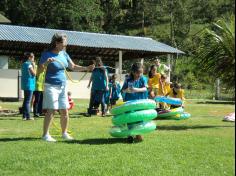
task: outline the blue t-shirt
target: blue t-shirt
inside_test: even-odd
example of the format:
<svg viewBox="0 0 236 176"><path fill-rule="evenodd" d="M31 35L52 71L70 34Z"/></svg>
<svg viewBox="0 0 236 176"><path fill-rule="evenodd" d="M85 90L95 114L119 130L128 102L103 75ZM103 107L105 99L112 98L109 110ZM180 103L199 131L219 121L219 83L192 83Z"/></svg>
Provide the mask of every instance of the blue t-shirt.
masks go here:
<svg viewBox="0 0 236 176"><path fill-rule="evenodd" d="M106 81L105 71L103 69L99 68L95 68L92 73L92 90L95 91L97 90L104 91L106 90L106 86L107 80ZM106 71L107 73L107 70Z"/></svg>
<svg viewBox="0 0 236 176"><path fill-rule="evenodd" d="M122 88L122 90L126 90L129 87L138 88L142 88L147 87L147 83L144 77L145 76L141 76L139 79L134 81L131 77L130 77L126 79ZM124 101L138 100L143 99L147 99L147 93L145 92L141 92L137 93L125 93L125 96L123 97Z"/></svg>
<svg viewBox="0 0 236 176"><path fill-rule="evenodd" d="M67 68L71 59L68 54L64 51L61 51L57 54L56 54L49 51L43 53L40 59L39 64L44 64L48 59L49 58L53 58L59 61L51 62L47 67L45 79L45 83L51 84L54 85L65 85L66 83L65 67L66 68Z"/></svg>
<svg viewBox="0 0 236 176"><path fill-rule="evenodd" d="M111 83L110 88L111 86L112 92L111 99L114 100L118 100L120 96L121 88L120 84L117 82L115 84Z"/></svg>
<svg viewBox="0 0 236 176"><path fill-rule="evenodd" d="M35 89L35 76L31 74L30 69L32 67L33 67L31 62L29 61L27 61L23 63L21 70L22 74L21 81L21 89L23 90L27 90L34 91Z"/></svg>

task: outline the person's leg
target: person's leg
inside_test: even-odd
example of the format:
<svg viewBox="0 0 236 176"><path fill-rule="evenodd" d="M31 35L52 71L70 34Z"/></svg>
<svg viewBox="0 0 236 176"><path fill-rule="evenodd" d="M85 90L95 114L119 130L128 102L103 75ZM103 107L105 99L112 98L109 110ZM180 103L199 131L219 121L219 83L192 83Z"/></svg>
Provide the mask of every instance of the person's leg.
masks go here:
<svg viewBox="0 0 236 176"><path fill-rule="evenodd" d="M88 114L91 115L92 113L92 109L94 105L95 97L95 92L93 91L91 91L90 97L90 101L88 110Z"/></svg>
<svg viewBox="0 0 236 176"><path fill-rule="evenodd" d="M59 110L61 118L60 120L61 124L62 134L63 134L67 133L69 121L69 114L67 109L62 109L60 110Z"/></svg>
<svg viewBox="0 0 236 176"><path fill-rule="evenodd" d="M105 94L106 92L105 91L101 91L100 95L101 93L100 97L101 95L101 106L102 116L105 116L105 110L106 106L105 101Z"/></svg>
<svg viewBox="0 0 236 176"><path fill-rule="evenodd" d="M50 135L49 132L49 128L52 122L54 115L54 110L47 110L45 115L43 129L43 137L49 135Z"/></svg>
<svg viewBox="0 0 236 176"><path fill-rule="evenodd" d="M38 112L40 98L40 94L39 91L34 91L34 95L35 99L33 104L33 108L34 116L37 117L39 116L39 110Z"/></svg>
<svg viewBox="0 0 236 176"><path fill-rule="evenodd" d="M43 92L41 91L40 90L39 95L40 93L39 98L38 111L39 115L42 115L43 113Z"/></svg>
<svg viewBox="0 0 236 176"><path fill-rule="evenodd" d="M27 90L25 91L24 92L24 97L25 95L24 102L24 112L25 118L30 119L30 112L31 108L30 107L31 105L30 104L32 99L33 93L33 91Z"/></svg>

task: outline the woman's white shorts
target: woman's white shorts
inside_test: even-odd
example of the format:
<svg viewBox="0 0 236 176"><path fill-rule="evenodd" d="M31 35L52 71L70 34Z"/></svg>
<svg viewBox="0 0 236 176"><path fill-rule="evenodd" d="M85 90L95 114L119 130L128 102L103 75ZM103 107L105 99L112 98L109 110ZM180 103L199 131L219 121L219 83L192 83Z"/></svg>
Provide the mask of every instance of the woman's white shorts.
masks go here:
<svg viewBox="0 0 236 176"><path fill-rule="evenodd" d="M43 103L43 109L50 109L55 110L64 109L68 109L69 107L69 103L68 98L67 89L65 85L62 86L58 85L53 85L45 83L44 86Z"/></svg>

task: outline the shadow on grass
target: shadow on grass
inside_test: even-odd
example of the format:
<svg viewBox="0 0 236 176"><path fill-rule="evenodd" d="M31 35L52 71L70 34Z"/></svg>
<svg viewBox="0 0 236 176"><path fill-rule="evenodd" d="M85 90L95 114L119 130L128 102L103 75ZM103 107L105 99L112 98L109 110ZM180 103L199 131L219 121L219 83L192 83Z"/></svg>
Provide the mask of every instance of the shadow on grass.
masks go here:
<svg viewBox="0 0 236 176"><path fill-rule="evenodd" d="M17 138L0 138L0 143L3 142L8 142L23 141L35 141L41 139L39 138L25 137L21 137Z"/></svg>
<svg viewBox="0 0 236 176"><path fill-rule="evenodd" d="M78 144L82 145L80 144L89 145L98 145L113 144L123 143L127 143L126 139L124 138L95 138L93 139L88 139L80 140L66 141L62 141L65 143L74 144Z"/></svg>
<svg viewBox="0 0 236 176"><path fill-rule="evenodd" d="M193 129L191 130L198 129L202 129L217 128L233 128L236 126L234 125L229 126L223 125L216 126L206 125L202 126L200 125L196 125L194 126L157 126L156 130L175 130L177 131L180 130L178 131L182 130L186 130Z"/></svg>
<svg viewBox="0 0 236 176"><path fill-rule="evenodd" d="M225 104L231 105L235 105L235 102L233 101L200 101L202 102L197 102L197 104L220 104L227 105Z"/></svg>

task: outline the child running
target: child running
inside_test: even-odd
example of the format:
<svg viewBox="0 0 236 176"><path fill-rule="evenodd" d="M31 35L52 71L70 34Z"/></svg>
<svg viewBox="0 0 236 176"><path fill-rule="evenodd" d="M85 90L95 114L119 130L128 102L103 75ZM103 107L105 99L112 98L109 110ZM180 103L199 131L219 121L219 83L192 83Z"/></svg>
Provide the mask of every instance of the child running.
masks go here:
<svg viewBox="0 0 236 176"><path fill-rule="evenodd" d="M147 99L147 93L146 95L147 89L147 83L144 78L143 75L143 68L141 63L136 63L132 65L130 76L126 79L122 88L122 90L125 94L124 101L138 100L143 99ZM136 139L137 142L139 142L143 140L143 137L140 135L136 135L135 139ZM133 137L131 136L128 137L128 142L133 142ZM132 128L132 124L128 124L128 128Z"/></svg>

